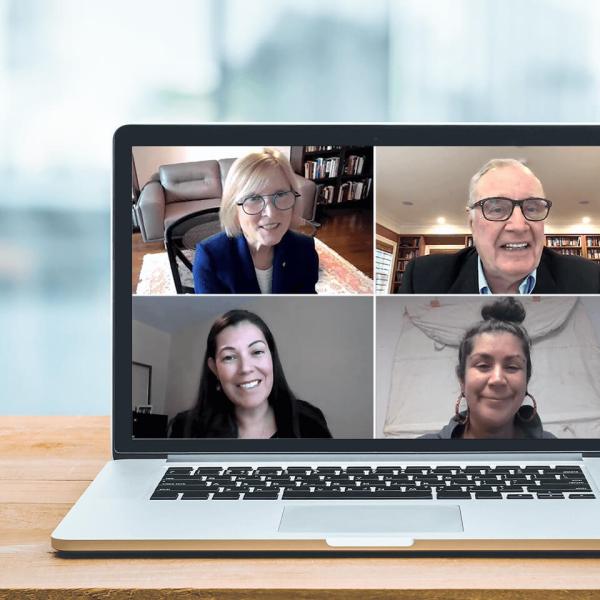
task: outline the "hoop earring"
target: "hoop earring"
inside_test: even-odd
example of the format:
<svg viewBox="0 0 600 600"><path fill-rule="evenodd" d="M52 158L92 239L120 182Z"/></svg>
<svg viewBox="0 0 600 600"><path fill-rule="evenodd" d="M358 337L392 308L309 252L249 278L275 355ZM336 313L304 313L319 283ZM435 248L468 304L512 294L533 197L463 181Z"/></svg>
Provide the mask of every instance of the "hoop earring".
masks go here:
<svg viewBox="0 0 600 600"><path fill-rule="evenodd" d="M524 422L529 422L533 420L537 414L537 404L535 398L527 390L525 397L529 396L533 404L532 408L531 413L528 417L524 417L520 414L521 408L529 406L522 404L517 414L519 419Z"/></svg>
<svg viewBox="0 0 600 600"><path fill-rule="evenodd" d="M459 424L464 425L468 422L469 418L469 410L467 405L466 415L461 415L460 408L460 404L462 399L466 399L464 393L465 392L461 392L457 399L455 403L455 419Z"/></svg>

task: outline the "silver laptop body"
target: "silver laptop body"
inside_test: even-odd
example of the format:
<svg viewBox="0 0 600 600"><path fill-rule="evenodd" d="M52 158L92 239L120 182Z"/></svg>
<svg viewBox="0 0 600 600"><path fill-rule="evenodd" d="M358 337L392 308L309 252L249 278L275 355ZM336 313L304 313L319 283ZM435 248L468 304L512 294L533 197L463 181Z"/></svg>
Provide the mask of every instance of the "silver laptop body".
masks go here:
<svg viewBox="0 0 600 600"><path fill-rule="evenodd" d="M310 144L373 145L392 146L445 145L449 146L504 145L600 145L600 129L593 126L517 126L269 125L199 126L125 126L117 131L114 138L113 269L113 456L52 534L52 547L62 552L181 551L336 551L340 552L523 551L585 551L600 550L600 439L499 440L495 441L392 439L371 439L318 439L222 440L134 438L132 434L131 231L131 151L135 146L232 146ZM344 472L359 467L376 472L406 472L417 466L443 471L445 467L500 469L507 467L553 469L580 468L589 486L589 498L535 499L369 499L245 499L150 500L169 469L194 471L215 467L221 472L243 466L255 473L261 468L289 469L335 467Z"/></svg>

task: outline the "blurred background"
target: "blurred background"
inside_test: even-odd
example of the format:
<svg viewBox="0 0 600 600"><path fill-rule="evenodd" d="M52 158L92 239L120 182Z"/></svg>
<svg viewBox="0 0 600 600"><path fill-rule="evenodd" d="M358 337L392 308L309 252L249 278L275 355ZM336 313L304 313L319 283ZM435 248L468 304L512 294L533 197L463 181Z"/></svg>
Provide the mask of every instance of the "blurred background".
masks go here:
<svg viewBox="0 0 600 600"><path fill-rule="evenodd" d="M192 123L222 121L581 122L600 121L600 5L593 0L395 0L263 1L219 0L163 2L156 0L106 0L92 3L79 0L0 0L0 414L108 414L110 410L110 239L111 143L113 131L123 123Z"/></svg>

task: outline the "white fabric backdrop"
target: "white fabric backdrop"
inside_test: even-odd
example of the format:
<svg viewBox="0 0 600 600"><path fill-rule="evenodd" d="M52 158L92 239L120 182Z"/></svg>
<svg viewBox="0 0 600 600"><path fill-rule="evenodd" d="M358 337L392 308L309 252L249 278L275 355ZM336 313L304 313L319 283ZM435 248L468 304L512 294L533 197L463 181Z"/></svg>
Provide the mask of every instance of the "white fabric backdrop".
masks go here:
<svg viewBox="0 0 600 600"><path fill-rule="evenodd" d="M492 301L488 298L436 298L422 297L406 302L401 321L399 338L394 355L388 405L384 428L384 436L407 438L438 430L450 420L460 388L455 373L458 356L458 345L465 331L480 319L481 306ZM600 347L586 310L577 297L531 297L521 299L527 312L524 324L532 339L532 357L533 373L527 389L535 396L544 428L559 437L600 438Z"/></svg>

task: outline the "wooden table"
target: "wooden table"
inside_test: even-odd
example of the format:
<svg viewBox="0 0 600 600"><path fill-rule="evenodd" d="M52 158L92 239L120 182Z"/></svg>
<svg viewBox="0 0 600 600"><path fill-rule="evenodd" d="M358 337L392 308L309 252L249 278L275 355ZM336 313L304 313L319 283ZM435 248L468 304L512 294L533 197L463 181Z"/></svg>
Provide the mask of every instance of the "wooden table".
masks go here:
<svg viewBox="0 0 600 600"><path fill-rule="evenodd" d="M110 456L109 417L0 417L0 597L53 598L78 597L109 598L161 598L166 591L177 591L177 598L276 598L280 597L373 598L460 598L476 599L533 598L537 599L600 598L600 558L484 558L362 557L340 558L305 557L255 558L187 557L65 558L56 554L49 545L51 532Z"/></svg>

